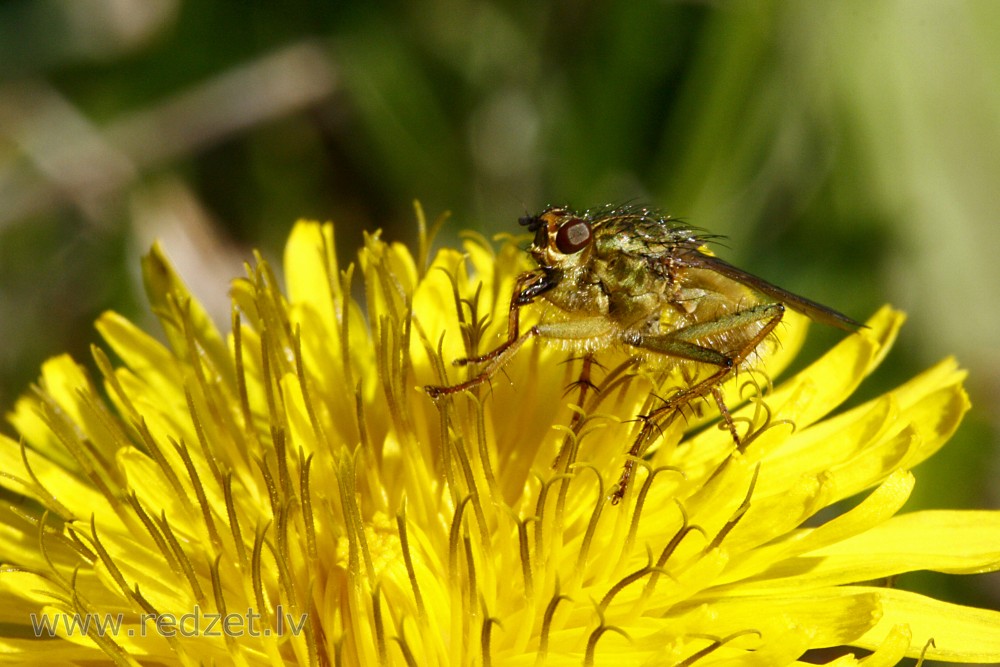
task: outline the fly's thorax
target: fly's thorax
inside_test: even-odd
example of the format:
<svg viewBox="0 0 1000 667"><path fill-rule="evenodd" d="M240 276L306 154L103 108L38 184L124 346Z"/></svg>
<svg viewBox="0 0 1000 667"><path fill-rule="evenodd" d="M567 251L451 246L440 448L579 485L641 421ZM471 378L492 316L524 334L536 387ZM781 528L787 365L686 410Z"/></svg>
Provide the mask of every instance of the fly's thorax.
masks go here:
<svg viewBox="0 0 1000 667"><path fill-rule="evenodd" d="M667 304L672 287L670 281L643 258L622 254L603 256L597 255L592 262L593 280L599 282L607 295L609 316L624 328L643 327L648 323L657 319L659 313Z"/></svg>
<svg viewBox="0 0 1000 667"><path fill-rule="evenodd" d="M605 315L609 312L609 303L607 294L588 266L582 266L558 272L555 287L544 293L541 298L567 313L590 316Z"/></svg>

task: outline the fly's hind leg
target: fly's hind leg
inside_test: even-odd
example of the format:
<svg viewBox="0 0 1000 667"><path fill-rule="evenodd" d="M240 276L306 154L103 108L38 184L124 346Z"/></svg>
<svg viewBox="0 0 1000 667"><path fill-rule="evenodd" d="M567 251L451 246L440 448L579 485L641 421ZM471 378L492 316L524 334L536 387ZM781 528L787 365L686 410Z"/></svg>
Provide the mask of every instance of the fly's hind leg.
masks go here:
<svg viewBox="0 0 1000 667"><path fill-rule="evenodd" d="M781 321L786 307L780 303L757 305L716 319L691 325L666 334L646 336L638 333L626 341L631 345L668 356L716 366L716 370L706 378L673 394L660 406L642 417L643 425L630 450L617 486L612 495L612 503L617 504L625 494L638 460L653 441L662 421L677 415L682 408L697 399L712 394L737 446L741 444L735 426L724 402L720 386L731 373L735 372ZM745 329L759 324L757 331L738 349L729 355L698 344L694 341Z"/></svg>

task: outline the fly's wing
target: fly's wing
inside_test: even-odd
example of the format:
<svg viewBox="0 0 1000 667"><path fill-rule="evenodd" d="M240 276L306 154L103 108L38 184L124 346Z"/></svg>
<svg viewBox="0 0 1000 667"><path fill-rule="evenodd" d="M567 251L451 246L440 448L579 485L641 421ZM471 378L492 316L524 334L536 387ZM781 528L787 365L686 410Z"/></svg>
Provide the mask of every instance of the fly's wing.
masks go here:
<svg viewBox="0 0 1000 667"><path fill-rule="evenodd" d="M820 323L847 331L852 333L864 325L834 310L807 298L796 295L713 256L706 255L694 248L689 248L683 256L684 263L688 266L710 270L746 286L779 302L803 314Z"/></svg>

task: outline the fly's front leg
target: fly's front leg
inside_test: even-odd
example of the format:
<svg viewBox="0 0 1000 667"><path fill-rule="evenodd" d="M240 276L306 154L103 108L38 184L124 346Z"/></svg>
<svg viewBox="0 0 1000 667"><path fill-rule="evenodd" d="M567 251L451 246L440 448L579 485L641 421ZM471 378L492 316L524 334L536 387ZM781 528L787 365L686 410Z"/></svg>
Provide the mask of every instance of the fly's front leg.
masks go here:
<svg viewBox="0 0 1000 667"><path fill-rule="evenodd" d="M717 404L737 447L742 445L719 387L731 373L735 372L775 328L782 319L785 309L782 303L759 305L709 321L695 324L667 334L648 336L636 334L627 341L631 345L677 358L709 364L718 368L710 376L674 394L659 407L643 417L643 425L630 450L617 486L612 495L612 503L617 504L624 495L634 471L636 462L652 442L660 427L660 420L679 414L679 410L693 401L711 393ZM760 326L734 353L726 354L705 346L698 345L695 341L731 332L738 332L754 325Z"/></svg>
<svg viewBox="0 0 1000 667"><path fill-rule="evenodd" d="M461 359L461 365L472 362L478 362L481 358L486 364L479 374L462 383L449 386L442 386L428 385L424 387L425 392L433 399L467 390L482 384L487 381L514 356L523 344L529 339L539 334L538 327L536 325L523 334L507 341L486 355L472 359Z"/></svg>
<svg viewBox="0 0 1000 667"><path fill-rule="evenodd" d="M446 395L457 393L484 383L511 358L528 339L538 334L537 327L530 328L524 335L519 335L519 312L521 307L532 302L534 297L553 286L547 281L547 275L536 272L526 272L518 276L509 306L507 339L492 351L476 357L456 359L453 364L457 366L463 366L473 363L487 363L479 374L462 383L449 386L426 385L424 391L433 399Z"/></svg>
<svg viewBox="0 0 1000 667"><path fill-rule="evenodd" d="M608 346L614 334L614 326L605 316L594 316L563 321L537 324L521 335L517 335L518 320L515 309L531 301L521 302L517 296L511 302L512 314L510 320L511 329L507 341L494 350L482 356L467 360L459 360L458 364L473 363L486 363L479 374L460 384L445 387L437 386L426 386L425 391L433 398L460 392L486 382L513 357L523 344L533 337L571 341L592 341L597 348ZM536 283L531 283L520 294L530 293Z"/></svg>

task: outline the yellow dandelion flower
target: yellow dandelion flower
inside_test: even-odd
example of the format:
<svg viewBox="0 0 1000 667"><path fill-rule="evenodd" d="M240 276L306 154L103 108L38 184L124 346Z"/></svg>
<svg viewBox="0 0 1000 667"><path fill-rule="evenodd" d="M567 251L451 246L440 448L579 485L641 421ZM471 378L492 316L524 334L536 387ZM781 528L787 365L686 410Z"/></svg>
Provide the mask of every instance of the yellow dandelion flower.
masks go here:
<svg viewBox="0 0 1000 667"><path fill-rule="evenodd" d="M728 432L714 427L708 405L665 428L620 505L608 497L651 389L646 378L608 362L595 391L578 405L564 388L579 377L580 365L554 346L528 344L490 385L434 402L416 387L461 379L449 362L503 336L509 295L525 259L510 242L497 250L474 238L459 250L442 249L426 269L426 238L417 260L403 247L369 235L356 268L337 266L332 226L301 222L294 228L285 255L286 294L261 259L232 288L232 332L219 333L156 247L143 263L149 297L165 331L165 345L114 313L97 322L107 348L94 348L96 379L66 356L45 363L38 385L8 415L17 437L0 437L0 482L6 489L0 533L0 660L19 664L592 665L793 664L811 649L846 647L835 664L889 665L907 656L974 662L1000 661L1000 613L939 602L883 584L897 573L923 569L965 574L1000 568L1000 512L899 512L914 485L912 468L944 444L968 407L961 371L950 358L876 400L829 417L885 355L903 318L885 308L813 365L771 387L804 336L803 320L791 313L763 373L744 373L725 390L746 445L737 453ZM861 495L854 507L820 523L815 516L834 502ZM364 286L364 307L351 296L358 283ZM551 463L565 441L570 459Z"/></svg>

